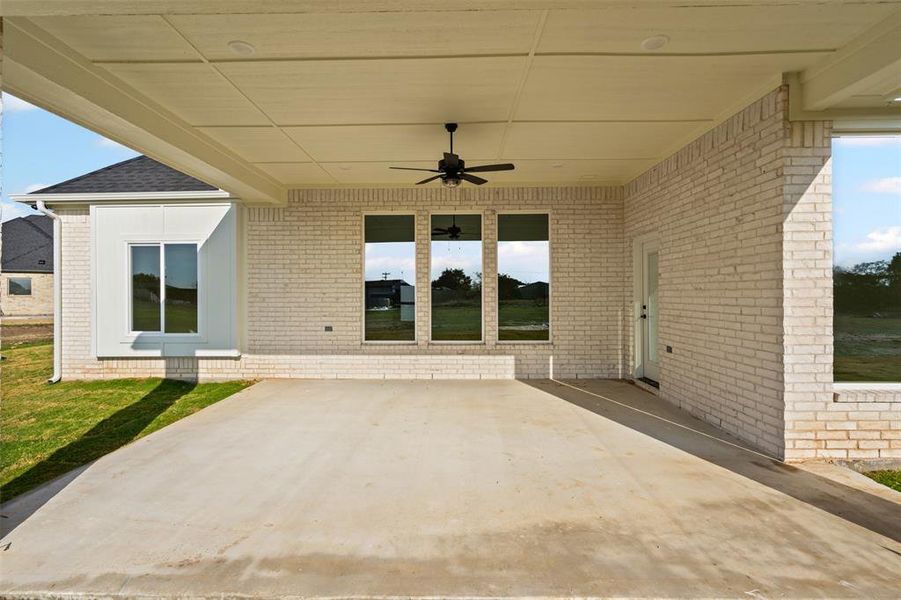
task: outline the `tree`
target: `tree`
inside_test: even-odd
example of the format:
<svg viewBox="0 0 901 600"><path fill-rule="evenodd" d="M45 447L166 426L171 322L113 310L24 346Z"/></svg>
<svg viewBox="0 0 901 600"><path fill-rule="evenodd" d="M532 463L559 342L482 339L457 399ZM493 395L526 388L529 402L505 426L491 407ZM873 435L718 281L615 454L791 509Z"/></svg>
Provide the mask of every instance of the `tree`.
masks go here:
<svg viewBox="0 0 901 600"><path fill-rule="evenodd" d="M454 290L467 291L472 290L472 279L461 269L454 269L446 268L439 277L432 281L432 288L445 288Z"/></svg>
<svg viewBox="0 0 901 600"><path fill-rule="evenodd" d="M901 308L901 251L890 260L859 263L848 269L836 266L834 270L834 297L836 314L864 314L878 312L898 312Z"/></svg>
<svg viewBox="0 0 901 600"><path fill-rule="evenodd" d="M498 274L498 296L499 300L511 300L521 298L521 294L519 289L524 283L506 274Z"/></svg>

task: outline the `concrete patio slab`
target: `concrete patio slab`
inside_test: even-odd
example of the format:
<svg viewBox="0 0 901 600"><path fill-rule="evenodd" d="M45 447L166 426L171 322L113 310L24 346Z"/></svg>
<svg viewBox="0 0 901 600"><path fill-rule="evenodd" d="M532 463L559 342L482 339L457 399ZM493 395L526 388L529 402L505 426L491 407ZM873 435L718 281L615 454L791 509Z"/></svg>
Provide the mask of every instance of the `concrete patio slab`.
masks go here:
<svg viewBox="0 0 901 600"><path fill-rule="evenodd" d="M901 589L901 506L889 496L882 497L773 461L629 384L614 382L418 381L283 381L265 381L103 458L39 498L26 498L3 507L10 522L22 521L0 543L1 592L6 595L174 596L343 597L425 596L434 597L804 597L897 598Z"/></svg>

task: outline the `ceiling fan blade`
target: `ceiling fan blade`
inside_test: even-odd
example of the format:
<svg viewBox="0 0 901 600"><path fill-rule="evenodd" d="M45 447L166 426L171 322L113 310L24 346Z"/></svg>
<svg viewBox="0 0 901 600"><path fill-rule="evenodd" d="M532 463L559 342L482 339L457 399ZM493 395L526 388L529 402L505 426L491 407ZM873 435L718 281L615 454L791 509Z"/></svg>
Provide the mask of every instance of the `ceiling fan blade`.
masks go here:
<svg viewBox="0 0 901 600"><path fill-rule="evenodd" d="M436 176L429 177L420 181L415 184L419 185L427 183L437 179L441 179L442 175L434 175Z"/></svg>
<svg viewBox="0 0 901 600"><path fill-rule="evenodd" d="M440 171L435 169L413 168L400 167L390 166L389 169L401 170L422 171L427 172L440 173Z"/></svg>
<svg viewBox="0 0 901 600"><path fill-rule="evenodd" d="M473 175L469 175L468 173L462 173L458 176L462 179L476 185L482 185L488 182L487 180Z"/></svg>
<svg viewBox="0 0 901 600"><path fill-rule="evenodd" d="M444 235L449 233L448 229L442 228L433 228L432 233L435 234Z"/></svg>
<svg viewBox="0 0 901 600"><path fill-rule="evenodd" d="M503 171L514 170L514 165L510 163L505 163L501 164L497 164L483 165L472 167L466 167L463 172L482 172Z"/></svg>

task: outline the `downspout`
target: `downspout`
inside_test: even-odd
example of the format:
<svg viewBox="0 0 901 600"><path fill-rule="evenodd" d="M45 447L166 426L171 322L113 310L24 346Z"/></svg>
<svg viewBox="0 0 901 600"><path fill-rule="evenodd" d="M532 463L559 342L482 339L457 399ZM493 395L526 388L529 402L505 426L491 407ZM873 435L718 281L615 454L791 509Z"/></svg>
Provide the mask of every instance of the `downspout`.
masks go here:
<svg viewBox="0 0 901 600"><path fill-rule="evenodd" d="M36 209L53 220L53 304L54 308L53 329L53 373L48 383L55 383L61 380L62 364L62 337L61 325L62 317L62 250L61 241L62 225L60 216L45 206L44 201L39 199L36 202Z"/></svg>

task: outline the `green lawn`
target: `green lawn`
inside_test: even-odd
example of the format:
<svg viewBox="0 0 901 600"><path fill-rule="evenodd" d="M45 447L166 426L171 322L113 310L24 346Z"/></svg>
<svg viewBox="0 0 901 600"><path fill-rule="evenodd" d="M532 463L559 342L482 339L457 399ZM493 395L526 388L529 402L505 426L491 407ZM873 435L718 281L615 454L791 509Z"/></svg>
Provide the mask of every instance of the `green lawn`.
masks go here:
<svg viewBox="0 0 901 600"><path fill-rule="evenodd" d="M901 316L894 316L887 318L845 315L836 315L834 322L834 373L835 381L843 382L866 381L901 381Z"/></svg>
<svg viewBox="0 0 901 600"><path fill-rule="evenodd" d="M864 473L864 474L879 483L895 490L896 491L901 492L901 470L880 470Z"/></svg>
<svg viewBox="0 0 901 600"><path fill-rule="evenodd" d="M0 421L0 440L3 450L0 460L0 495L4 501L40 485L216 402L250 385L248 381L197 384L156 378L100 381L65 381L51 385L45 382L52 372L52 344L43 344L6 349L3 353Z"/></svg>
<svg viewBox="0 0 901 600"><path fill-rule="evenodd" d="M476 299L472 304L459 303L453 304L435 304L432 308L432 332L431 339L439 341L480 341L482 336L482 327L481 322L482 316L480 299Z"/></svg>
<svg viewBox="0 0 901 600"><path fill-rule="evenodd" d="M539 303L534 300L504 300L499 302L498 311L499 340L504 341L522 340L545 341L549 339L549 330L547 326L549 322L549 307L547 302Z"/></svg>
<svg viewBox="0 0 901 600"><path fill-rule="evenodd" d="M169 302L166 306L166 330L170 333L192 333L197 331L197 306L193 304L177 304ZM159 331L161 304L143 300L134 300L133 305L133 331Z"/></svg>
<svg viewBox="0 0 901 600"><path fill-rule="evenodd" d="M371 341L411 341L415 339L415 323L411 321L401 321L400 315L401 311L400 306L387 310L367 310L365 314L366 340Z"/></svg>

